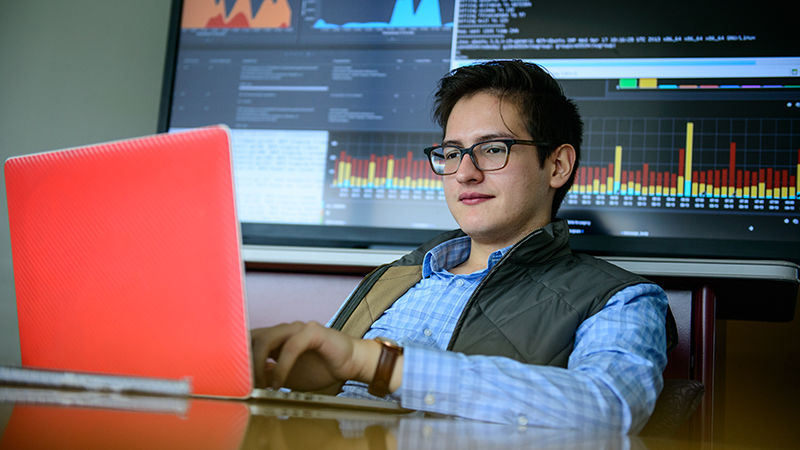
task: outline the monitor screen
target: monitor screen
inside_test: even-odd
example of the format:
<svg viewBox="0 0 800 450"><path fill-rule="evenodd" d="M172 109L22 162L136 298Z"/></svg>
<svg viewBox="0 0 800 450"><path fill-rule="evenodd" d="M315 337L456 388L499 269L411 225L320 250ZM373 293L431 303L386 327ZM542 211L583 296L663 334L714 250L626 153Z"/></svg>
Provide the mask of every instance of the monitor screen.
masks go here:
<svg viewBox="0 0 800 450"><path fill-rule="evenodd" d="M430 169L422 149L441 140L443 131L433 123L431 109L437 81L452 68L485 60L518 58L538 63L550 71L579 106L585 126L580 167L574 184L558 214L569 221L574 249L609 255L800 260L800 213L797 209L800 161L800 47L788 14L775 7L733 8L729 2L673 2L667 6L622 0L611 6L593 1L417 0L186 0L176 3L160 123L161 132L221 123L231 128L238 208L244 244L355 247L412 246L456 225L444 202L441 181Z"/></svg>

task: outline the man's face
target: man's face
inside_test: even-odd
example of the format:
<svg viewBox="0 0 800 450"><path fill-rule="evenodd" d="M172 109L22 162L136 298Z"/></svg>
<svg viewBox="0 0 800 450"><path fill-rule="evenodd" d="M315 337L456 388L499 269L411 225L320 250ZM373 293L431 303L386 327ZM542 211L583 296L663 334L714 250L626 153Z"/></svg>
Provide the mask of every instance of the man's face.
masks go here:
<svg viewBox="0 0 800 450"><path fill-rule="evenodd" d="M502 170L483 172L476 169L470 157L465 154L456 174L443 176L444 191L449 209L462 230L476 242L491 245L500 248L513 244L532 231L549 223L554 192L550 182L553 165L549 158L542 169L539 164L536 148L531 145L516 144L510 149L508 164ZM498 96L489 93L479 92L458 101L449 115L443 144L454 144L461 147L467 147L477 142L498 138L532 139L525 126L515 106L508 101L501 102Z"/></svg>

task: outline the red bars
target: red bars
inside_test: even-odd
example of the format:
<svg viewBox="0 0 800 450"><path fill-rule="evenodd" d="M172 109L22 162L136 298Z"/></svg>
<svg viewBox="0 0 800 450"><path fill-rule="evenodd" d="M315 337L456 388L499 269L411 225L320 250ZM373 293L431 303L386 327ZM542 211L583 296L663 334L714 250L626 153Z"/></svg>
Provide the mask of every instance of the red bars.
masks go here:
<svg viewBox="0 0 800 450"><path fill-rule="evenodd" d="M797 166L786 169L782 167L771 167L749 170L737 166L738 151L736 142L729 142L729 156L724 161L728 164L718 169L694 170L690 173L686 173L686 165L687 153L685 148L678 148L677 161L672 160L672 170L664 171L654 171L650 163L643 162L640 169L633 167L628 170L621 170L612 163L593 166L583 165L579 171L573 192L597 194L644 195L659 195L736 198L797 198L800 193L797 175L800 170L800 148L797 153ZM685 182L691 181L691 191L685 191L684 184L680 184L681 180ZM614 177L613 183L609 183L609 177Z"/></svg>
<svg viewBox="0 0 800 450"><path fill-rule="evenodd" d="M379 156L372 154L365 158L355 158L342 151L335 165L332 183L333 187L358 187L413 188L436 188L436 182L442 179L431 172L428 160L413 160L413 152L409 151L404 158L397 158L393 155L385 155Z"/></svg>

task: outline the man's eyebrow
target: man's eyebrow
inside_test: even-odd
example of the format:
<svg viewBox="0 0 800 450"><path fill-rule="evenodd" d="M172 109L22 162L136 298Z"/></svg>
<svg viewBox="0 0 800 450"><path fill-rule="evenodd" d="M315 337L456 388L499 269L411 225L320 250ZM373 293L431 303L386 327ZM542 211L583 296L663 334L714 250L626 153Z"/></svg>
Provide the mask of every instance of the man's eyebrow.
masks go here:
<svg viewBox="0 0 800 450"><path fill-rule="evenodd" d="M472 143L488 141L498 139L516 139L516 136L509 133L504 134L492 134L480 136ZM444 146L449 145L453 145L461 147L465 147L460 140L454 139L449 139L443 141L441 145Z"/></svg>

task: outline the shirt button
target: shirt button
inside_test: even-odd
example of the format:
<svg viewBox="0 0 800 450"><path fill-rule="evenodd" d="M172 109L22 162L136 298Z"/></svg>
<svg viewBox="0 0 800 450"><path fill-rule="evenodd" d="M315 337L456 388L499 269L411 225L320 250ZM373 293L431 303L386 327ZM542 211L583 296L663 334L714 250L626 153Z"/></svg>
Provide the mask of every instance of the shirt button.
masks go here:
<svg viewBox="0 0 800 450"><path fill-rule="evenodd" d="M455 283L457 285L455 286L462 287L464 284L464 280L460 279L457 279Z"/></svg>
<svg viewBox="0 0 800 450"><path fill-rule="evenodd" d="M423 332L426 337L430 337L432 335L432 331L428 328L425 328Z"/></svg>
<svg viewBox="0 0 800 450"><path fill-rule="evenodd" d="M528 419L524 416L519 416L517 420L518 424L521 426L526 426L528 423Z"/></svg>
<svg viewBox="0 0 800 450"><path fill-rule="evenodd" d="M433 394L426 394L424 398L424 403L427 405L433 405L435 402L435 398Z"/></svg>

